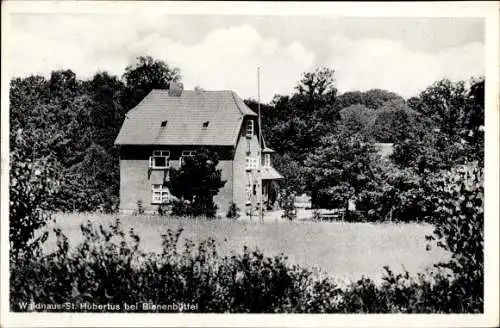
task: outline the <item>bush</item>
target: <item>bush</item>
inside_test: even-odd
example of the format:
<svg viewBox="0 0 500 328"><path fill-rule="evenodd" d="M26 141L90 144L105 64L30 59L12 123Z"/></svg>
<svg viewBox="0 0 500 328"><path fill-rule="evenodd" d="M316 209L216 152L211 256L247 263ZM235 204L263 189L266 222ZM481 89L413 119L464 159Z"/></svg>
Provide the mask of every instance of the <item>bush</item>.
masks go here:
<svg viewBox="0 0 500 328"><path fill-rule="evenodd" d="M170 180L166 183L170 191L177 199L173 201L172 208L172 214L182 216L196 216L215 217L217 207L212 199L227 182L221 179L221 170L216 168L218 164L218 155L206 148L202 148L196 152L195 156L183 158L183 164L179 169L171 168L169 172Z"/></svg>
<svg viewBox="0 0 500 328"><path fill-rule="evenodd" d="M258 250L252 251L245 247L242 254L223 257L217 253L214 239L210 239L196 246L188 240L181 246L179 242L182 230L175 231L169 230L162 237L163 252L159 253L144 253L139 249L140 239L132 229L127 233L123 233L118 220L108 228L94 228L89 222L81 227L84 238L81 244L70 250L67 240L60 230L56 230L58 248L53 253L37 257L22 257L11 266L10 285L10 302L12 311L111 312L172 312L180 309L147 309L142 307L142 303L157 304L192 304L191 311L201 312L300 313L441 313L482 312L482 299L463 293L468 284L462 279L471 279L471 275L458 275L441 268L413 277L408 272L395 274L388 267L380 285L365 277L340 289L332 280L309 270L287 264L285 256L266 257ZM31 302L42 304L70 304L69 308L30 309L24 306ZM141 304L138 309L125 308L125 304Z"/></svg>
<svg viewBox="0 0 500 328"><path fill-rule="evenodd" d="M95 229L90 223L82 225L83 242L71 251L67 240L60 230L56 230L57 240L57 251L37 258L27 257L13 265L11 269L11 310L16 311L26 311L22 303L61 304L68 302L75 304L74 308L48 309L52 311L98 312L103 310L85 307L90 303L103 305L113 304L115 308L107 311L126 312L125 304L145 303L168 304L180 302L194 304L198 312L315 312L331 309L333 303L328 297L337 290L333 282L315 279L311 272L295 266L287 266L285 256L267 257L257 250L251 251L245 247L242 254L222 257L216 252L215 241L210 239L196 246L188 240L181 246L179 241L182 231L169 231L163 235L163 250L161 254L140 252L140 239L132 229L127 233L123 233L118 219L111 227Z"/></svg>
<svg viewBox="0 0 500 328"><path fill-rule="evenodd" d="M39 245L47 238L47 234L36 237L35 232L46 224L51 217L50 211L53 211L53 197L56 193L58 189L58 184L55 179L56 171L54 164L48 158L34 161L26 157L22 151L27 145L21 130L12 138L15 144L15 150L10 153L10 195L9 218L9 232L10 252L11 258L16 258L23 253L30 254L38 249Z"/></svg>
<svg viewBox="0 0 500 328"><path fill-rule="evenodd" d="M229 206L228 212L227 212L226 216L227 218L236 219L240 217L240 210L238 206L233 202L231 202Z"/></svg>
<svg viewBox="0 0 500 328"><path fill-rule="evenodd" d="M478 166L477 162L455 168L435 181L435 200L437 207L434 212L435 224L434 236L427 237L428 239L437 241L437 245L452 253L452 260L447 263L440 263L438 266L453 271L453 284L456 288L455 292L457 297L461 299L463 304L467 304L464 311L482 311L483 303L484 275L484 177L483 168Z"/></svg>
<svg viewBox="0 0 500 328"><path fill-rule="evenodd" d="M283 210L282 218L286 218L290 220L290 221L294 220L297 216L295 204L295 196L292 192L292 194L288 193L286 193L282 196L281 201L281 207Z"/></svg>

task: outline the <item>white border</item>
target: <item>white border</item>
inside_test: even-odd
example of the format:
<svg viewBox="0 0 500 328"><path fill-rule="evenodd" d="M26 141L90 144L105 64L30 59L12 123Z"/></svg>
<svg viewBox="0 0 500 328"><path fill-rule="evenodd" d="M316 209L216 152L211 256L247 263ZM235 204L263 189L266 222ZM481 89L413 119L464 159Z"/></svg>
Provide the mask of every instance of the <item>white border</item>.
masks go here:
<svg viewBox="0 0 500 328"><path fill-rule="evenodd" d="M349 3L247 2L243 3L229 2L171 2L167 3L155 2L51 2L11 1L2 3L2 45L1 144L2 148L1 167L1 282L0 315L1 325L8 327L31 326L35 327L46 326L60 327L73 326L123 326L127 327L144 326L191 326L195 327L208 326L225 327L234 326L245 327L258 326L262 327L293 326L301 327L354 326L388 327L403 326L409 327L442 326L464 327L477 326L499 326L499 269L498 265L499 236L498 208L499 188L499 111L499 23L497 2L373 3ZM29 314L9 313L8 296L8 200L8 89L9 83L8 64L11 59L5 49L8 37L9 13L80 13L147 14L160 12L170 14L209 15L269 15L292 16L325 16L329 15L359 17L485 17L486 70L486 173L485 186L486 190L485 255L486 266L485 311L484 315L314 315L292 314L281 315L209 314L56 314L41 313Z"/></svg>

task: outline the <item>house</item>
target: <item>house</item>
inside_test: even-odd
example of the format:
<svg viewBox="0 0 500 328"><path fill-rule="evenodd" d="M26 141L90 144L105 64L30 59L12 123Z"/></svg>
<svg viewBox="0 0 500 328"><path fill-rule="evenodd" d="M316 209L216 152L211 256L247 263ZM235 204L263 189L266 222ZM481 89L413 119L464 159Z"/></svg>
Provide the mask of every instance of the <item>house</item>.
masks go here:
<svg viewBox="0 0 500 328"><path fill-rule="evenodd" d="M283 178L271 165L272 150L259 143L259 118L233 91L190 91L177 88L172 84L168 90L153 90L134 108L128 112L115 142L120 148L120 212L132 212L137 209L139 201L146 212L157 211L158 205L167 203L173 198L164 182L168 181L168 171L170 167L179 168L185 156L193 156L194 152L201 147L206 147L218 153L222 179L227 181L213 200L218 207L218 214L225 215L232 201L243 211L260 204L258 188L263 185L263 200L266 201L272 182Z"/></svg>

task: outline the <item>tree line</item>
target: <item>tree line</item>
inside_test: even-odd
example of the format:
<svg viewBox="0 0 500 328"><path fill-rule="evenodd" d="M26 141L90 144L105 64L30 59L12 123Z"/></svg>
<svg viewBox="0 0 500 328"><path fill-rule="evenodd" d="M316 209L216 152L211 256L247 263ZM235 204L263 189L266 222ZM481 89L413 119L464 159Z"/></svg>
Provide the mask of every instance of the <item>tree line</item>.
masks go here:
<svg viewBox="0 0 500 328"><path fill-rule="evenodd" d="M438 81L413 98L406 99L393 92L378 89L337 93L334 69L321 68L303 74L292 95L276 95L270 104L261 104L264 137L268 146L276 150L277 154L274 164L285 177L281 199L297 193L306 193L312 196L314 207L344 207L348 199L354 199L360 208L379 218L394 212L395 198L414 189L409 186L424 175L462 163L475 160L482 163L484 154L484 78L455 82L444 80ZM169 81L181 81L181 71L151 57L139 57L134 65L128 66L120 78L101 71L88 80L79 79L71 70L53 71L49 78L34 76L12 79L10 85L10 138L11 152L19 163L27 160L52 166L57 187L51 202L53 209L61 211L97 211L112 212L117 210L119 199L119 154L114 142L127 112L134 107L153 89L167 88ZM374 145L375 141L394 143L394 152L389 162L380 159ZM245 103L252 109L257 109L257 101L246 98ZM407 215L408 209L400 209L401 215Z"/></svg>

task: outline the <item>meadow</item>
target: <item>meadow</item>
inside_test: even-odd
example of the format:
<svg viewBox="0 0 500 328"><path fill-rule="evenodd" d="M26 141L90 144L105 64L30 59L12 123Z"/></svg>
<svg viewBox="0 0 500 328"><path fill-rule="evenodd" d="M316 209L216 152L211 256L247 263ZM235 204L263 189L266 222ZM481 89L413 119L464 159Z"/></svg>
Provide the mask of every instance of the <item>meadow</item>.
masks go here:
<svg viewBox="0 0 500 328"><path fill-rule="evenodd" d="M244 244L251 249L257 248L267 255L277 255L284 252L290 264L297 264L331 276L337 280L346 282L365 276L379 282L384 271L383 266L388 266L396 272L407 270L411 273L424 272L425 268L449 258L449 254L439 248L426 250L425 236L432 233L433 227L428 224L320 222L315 222L304 220L290 221L267 217L262 223L255 220L241 219L237 220L221 219L208 220L202 219L147 216L88 214L56 214L48 229L59 227L68 238L72 247L82 240L80 225L88 220L97 228L100 224L107 226L119 216L123 228L127 232L132 226L141 239L141 249L147 252L159 252L161 248L161 235L169 229L176 230L182 228L181 241L188 239L196 243L211 237L215 239L219 254L228 255L242 252ZM55 238L52 233L45 245L46 252L55 248Z"/></svg>

